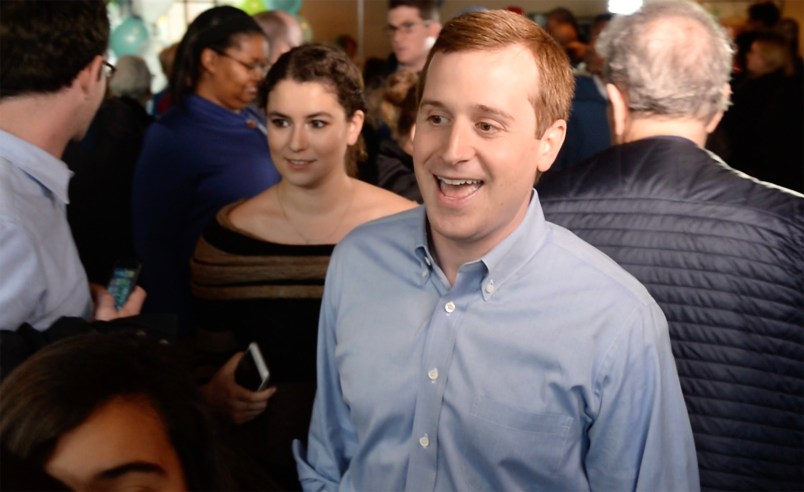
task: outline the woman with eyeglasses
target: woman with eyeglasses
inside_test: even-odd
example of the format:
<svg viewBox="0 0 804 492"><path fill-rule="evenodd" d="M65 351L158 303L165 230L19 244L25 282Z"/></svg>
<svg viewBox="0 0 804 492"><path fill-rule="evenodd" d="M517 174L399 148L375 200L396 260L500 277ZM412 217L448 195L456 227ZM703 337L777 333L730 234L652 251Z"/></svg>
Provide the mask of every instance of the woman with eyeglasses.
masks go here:
<svg viewBox="0 0 804 492"><path fill-rule="evenodd" d="M202 390L210 402L227 414L235 425L236 441L258 459L280 486L290 491L299 488L291 447L292 439L306 440L315 389L317 328L325 275L333 248L353 229L366 222L415 207L417 203L354 178L366 108L360 71L342 51L321 45L306 45L284 53L270 70L260 90L260 106L266 110L270 152L283 179L250 200L239 201L223 208L200 238L191 263L193 295L197 303L199 352L197 362L204 356L215 373ZM257 341L271 373L268 388L260 391L237 384L234 373L246 346Z"/></svg>
<svg viewBox="0 0 804 492"><path fill-rule="evenodd" d="M251 197L277 182L279 176L271 160L265 134L264 116L252 106L258 87L266 73L269 47L263 32L253 19L243 11L230 6L221 6L204 11L191 23L178 48L170 82L173 105L148 131L135 173L132 194L134 248L143 263L141 281L149 293L145 312L178 314L180 336L192 333L189 287L189 260L196 241L204 226L222 206L236 200Z"/></svg>

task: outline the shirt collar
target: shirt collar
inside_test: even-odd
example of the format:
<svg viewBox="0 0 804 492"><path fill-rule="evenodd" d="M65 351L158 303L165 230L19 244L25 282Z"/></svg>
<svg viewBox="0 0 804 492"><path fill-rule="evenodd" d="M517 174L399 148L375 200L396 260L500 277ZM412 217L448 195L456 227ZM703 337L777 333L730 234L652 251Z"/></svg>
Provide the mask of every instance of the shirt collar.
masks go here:
<svg viewBox="0 0 804 492"><path fill-rule="evenodd" d="M542 208L538 198L538 194L534 188L527 211L520 225L507 237L479 260L484 264L488 272L481 285L484 298L489 299L498 288L519 271L521 267L533 257L541 248L545 242L547 227ZM415 241L415 251L425 272L428 268L432 273L435 261L429 249L425 206L418 207L420 226L417 230Z"/></svg>
<svg viewBox="0 0 804 492"><path fill-rule="evenodd" d="M54 194L57 198L65 204L69 203L68 192L69 181L73 174L64 162L38 147L6 131L0 130L0 156Z"/></svg>

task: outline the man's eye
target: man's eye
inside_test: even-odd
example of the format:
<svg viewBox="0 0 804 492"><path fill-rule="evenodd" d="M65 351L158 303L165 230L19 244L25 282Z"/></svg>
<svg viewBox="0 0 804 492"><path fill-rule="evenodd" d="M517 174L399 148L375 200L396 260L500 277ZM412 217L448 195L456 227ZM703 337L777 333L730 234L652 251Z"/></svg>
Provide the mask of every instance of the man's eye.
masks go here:
<svg viewBox="0 0 804 492"><path fill-rule="evenodd" d="M433 124L438 125L442 124L445 122L445 118L443 116L439 115L431 115L427 117L427 121L428 121Z"/></svg>

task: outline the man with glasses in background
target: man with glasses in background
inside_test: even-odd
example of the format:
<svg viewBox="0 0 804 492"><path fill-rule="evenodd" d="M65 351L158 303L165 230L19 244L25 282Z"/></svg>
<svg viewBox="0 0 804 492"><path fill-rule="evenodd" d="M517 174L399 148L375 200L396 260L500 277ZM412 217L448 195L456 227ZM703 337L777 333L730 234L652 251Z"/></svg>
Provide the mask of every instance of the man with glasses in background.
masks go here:
<svg viewBox="0 0 804 492"><path fill-rule="evenodd" d="M53 1L0 2L0 207L0 331L7 334L25 324L42 333L62 317L109 319L138 312L146 294L138 287L120 311L116 311L112 296L100 286L94 289L92 298L87 277L78 256L66 217L67 193L71 173L61 157L68 142L84 136L106 92L107 78L113 67L104 59L109 37L109 22L104 0L82 0L73 2ZM8 369L26 354L9 350L12 338L3 337L3 369Z"/></svg>
<svg viewBox="0 0 804 492"><path fill-rule="evenodd" d="M418 72L422 70L430 50L441 29L437 7L433 0L390 0L388 13L386 31L392 44L392 48L398 64L398 69Z"/></svg>

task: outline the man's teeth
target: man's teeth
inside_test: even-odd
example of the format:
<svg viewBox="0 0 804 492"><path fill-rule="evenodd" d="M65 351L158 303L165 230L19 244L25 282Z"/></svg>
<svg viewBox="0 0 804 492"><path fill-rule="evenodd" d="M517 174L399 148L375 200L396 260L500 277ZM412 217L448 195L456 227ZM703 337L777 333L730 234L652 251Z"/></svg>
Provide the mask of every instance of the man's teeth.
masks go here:
<svg viewBox="0 0 804 492"><path fill-rule="evenodd" d="M454 186L467 185L476 185L482 182L478 180L456 179L440 178L438 179L445 184Z"/></svg>

